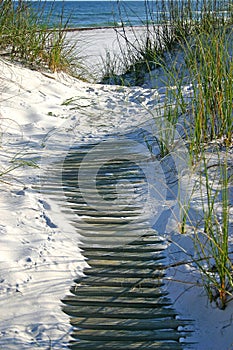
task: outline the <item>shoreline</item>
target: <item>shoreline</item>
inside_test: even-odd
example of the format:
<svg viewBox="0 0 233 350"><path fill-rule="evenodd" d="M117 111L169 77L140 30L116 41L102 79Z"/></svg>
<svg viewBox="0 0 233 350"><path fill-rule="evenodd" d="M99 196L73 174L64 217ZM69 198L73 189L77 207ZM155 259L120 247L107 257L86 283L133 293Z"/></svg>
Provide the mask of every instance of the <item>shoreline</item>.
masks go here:
<svg viewBox="0 0 233 350"><path fill-rule="evenodd" d="M155 26L155 24L150 24L149 26L146 24L144 25L127 25L121 26L123 25L113 26L107 26L89 27L71 27L65 28L62 30L63 32L82 31L94 30L111 29L120 29L124 28L129 29L129 28L134 29L141 29L150 27L151 26ZM59 31L59 29L51 29L51 31ZM156 24L156 26L161 26L161 24Z"/></svg>

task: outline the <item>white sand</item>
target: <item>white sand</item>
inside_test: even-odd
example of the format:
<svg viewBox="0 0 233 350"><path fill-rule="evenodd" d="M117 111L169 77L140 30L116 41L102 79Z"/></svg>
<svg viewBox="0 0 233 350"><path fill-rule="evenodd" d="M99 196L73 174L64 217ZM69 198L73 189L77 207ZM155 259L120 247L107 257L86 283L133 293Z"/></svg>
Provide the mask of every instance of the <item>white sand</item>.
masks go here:
<svg viewBox="0 0 233 350"><path fill-rule="evenodd" d="M124 38L126 34L129 41L133 45L129 45L130 49L134 50L134 48L138 47L142 41L141 38L145 36L146 27L140 26L131 28L127 26L124 30L120 28L109 28L89 29L73 31L67 33L67 40L71 47L74 43L76 47L75 51L78 58L81 59L87 68L87 76L90 80L90 72L92 72L92 79L95 80L100 78L107 55L113 60L117 62L117 72L122 72L121 67L121 62L124 62L123 52L126 45Z"/></svg>
<svg viewBox="0 0 233 350"><path fill-rule="evenodd" d="M1 132L0 171L6 171L15 164L11 159L18 159L33 162L39 166L34 168L26 165L0 177L0 216L0 349L46 349L50 346L54 349L64 349L71 329L68 317L62 312L60 299L67 294L73 279L82 273L83 268L86 264L79 247L79 233L71 224L73 212L64 213L60 204L38 190L39 176L44 173L47 162L56 159L57 155L62 159L73 142L90 142L108 134L131 127L136 127L144 121L151 118L143 106L153 111L165 100L165 90L161 85L159 89L131 87L133 88L87 84L61 74L44 74L1 61L0 66L1 91L0 128ZM200 277L196 271L191 271L186 263L182 267L169 269L168 276L173 277L167 285L175 309L180 313L180 317L194 319L190 341L197 342L189 349L202 350L233 350L233 302L223 311L218 309L215 305L208 302ZM193 253L192 240L187 236L173 234L168 238L174 242L168 247L168 264L187 259L187 255L182 252L181 247L187 252ZM108 30L109 37L100 35L100 31L91 31L89 40L99 45L90 49L93 58L105 49L104 43L110 48L114 39ZM77 97L78 109L74 110L62 103L71 97ZM174 283L174 279L195 284ZM170 234L175 226L170 221ZM183 87L186 94L190 94L188 87ZM165 232L162 226L158 230ZM75 135L70 131L75 129ZM56 153L59 148L61 153Z"/></svg>

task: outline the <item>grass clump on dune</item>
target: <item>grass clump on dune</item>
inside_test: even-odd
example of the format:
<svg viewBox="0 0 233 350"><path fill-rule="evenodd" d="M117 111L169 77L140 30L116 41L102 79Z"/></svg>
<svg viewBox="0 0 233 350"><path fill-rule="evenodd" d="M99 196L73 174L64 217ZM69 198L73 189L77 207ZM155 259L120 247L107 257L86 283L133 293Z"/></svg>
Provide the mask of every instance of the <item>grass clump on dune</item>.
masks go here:
<svg viewBox="0 0 233 350"><path fill-rule="evenodd" d="M124 18L128 18L127 22L131 23L128 14L132 12L130 5L126 5L123 1L117 0L118 9L121 20L120 28L116 26L115 30L120 51L120 56L112 58L108 52L106 56L105 64L103 68L103 80L107 82L109 78L113 82L120 83L123 85L128 83L126 77L128 73L132 77L128 85L142 85L144 80L142 75L149 72L163 63L167 53L174 50L190 37L195 37L204 32L209 33L213 30L232 23L233 19L233 8L230 3L226 0L213 1L209 0L200 0L196 1L190 0L186 1L180 0L176 1L172 0L144 0L146 20L138 20L144 28L142 33L132 25L125 25ZM123 73L119 78L119 72Z"/></svg>
<svg viewBox="0 0 233 350"><path fill-rule="evenodd" d="M0 56L16 61L35 69L41 68L50 70L53 72L61 70L71 74L75 74L75 65L78 65L76 61L74 65L75 54L74 56L74 45L70 45L66 37L66 30L68 22L64 22L62 11L60 14L60 20L58 26L51 28L50 19L55 8L55 2L50 2L49 11L45 8L46 1L37 2L36 5L27 1L22 1L15 2L11 0L0 1Z"/></svg>
<svg viewBox="0 0 233 350"><path fill-rule="evenodd" d="M186 206L180 202L181 213L179 226L182 234L186 234L188 225L192 233L195 253L193 255L192 265L198 269L202 277L203 284L211 301L215 301L220 308L224 309L233 296L233 273L230 241L232 225L231 219L232 211L232 200L230 196L230 190L232 186L232 170L233 122L233 43L233 8L231 3L225 0L215 1L158 1L145 1L147 17L145 35L141 37L133 27L134 39L129 38L127 29L122 22L123 31L116 29L119 45L125 40L125 50L120 61L111 62L109 56L105 66L104 80L123 85L142 85L149 80L152 87L157 88L165 85L168 91L162 111L163 117L173 124L174 128L182 126L183 137L189 150L190 162L194 174L192 196L199 194L198 200L201 204L199 210L200 217L196 219L190 216L189 210L192 197ZM190 93L188 98L182 87L188 85ZM114 70L124 72L120 75L114 74ZM119 2L121 12L125 5Z"/></svg>

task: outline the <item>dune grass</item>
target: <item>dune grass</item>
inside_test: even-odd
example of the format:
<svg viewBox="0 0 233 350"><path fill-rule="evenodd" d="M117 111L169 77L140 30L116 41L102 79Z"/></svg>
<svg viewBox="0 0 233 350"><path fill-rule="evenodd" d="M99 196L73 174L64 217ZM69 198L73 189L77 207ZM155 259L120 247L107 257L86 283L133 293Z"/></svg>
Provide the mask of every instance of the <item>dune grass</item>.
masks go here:
<svg viewBox="0 0 233 350"><path fill-rule="evenodd" d="M24 65L37 69L41 68L51 70L52 72L59 71L64 71L70 74L75 74L77 68L80 64L75 56L75 47L68 42L65 29L67 28L69 21L64 21L63 13L61 10L59 24L55 27L51 27L50 20L54 10L55 2L50 2L49 11L45 12L45 7L46 1L41 1L37 2L36 9L27 1L19 1L16 3L11 0L0 1L0 56L19 62Z"/></svg>
<svg viewBox="0 0 233 350"><path fill-rule="evenodd" d="M166 95L166 101L161 112L166 119L176 128L182 124L183 137L189 150L192 167L191 174L195 174L192 194L198 190L200 194L202 220L196 220L189 217L189 209L192 198L189 198L187 203L180 203L181 212L179 225L180 232L185 234L187 225L191 228L196 258L191 262L198 268L203 280L203 284L211 301L215 301L220 308L224 309L233 294L233 272L230 248L230 223L232 212L232 204L229 193L232 182L232 176L228 169L232 167L233 125L233 43L233 5L227 1L157 1L145 1L147 17L145 35L140 37L132 26L135 39L129 39L126 28L122 20L123 31L116 30L119 46L123 37L126 44L121 60L112 62L109 55L106 61L103 81L124 85L143 85L147 78L153 77L153 72L158 68L168 92L170 87L174 86L173 93ZM166 144L167 139L161 147L161 155L166 156L169 149ZM218 159L212 166L209 148L213 150ZM188 99L182 88L185 84L192 92ZM127 10L122 3L118 2L120 13ZM120 76L115 73L120 71L124 71ZM168 139L172 143L171 134Z"/></svg>
<svg viewBox="0 0 233 350"><path fill-rule="evenodd" d="M129 27L125 25L123 18L129 18L130 6L125 5L123 1L117 0L119 15L121 21L120 30L117 26L115 29L121 55L118 59L112 60L111 56L107 52L103 71L103 80L107 81L108 77L113 81L114 76L118 83L121 82L123 86L126 82L124 78L128 72L131 76L131 82L135 85L140 85L143 83L141 70L149 72L163 62L166 53L175 49L184 40L191 36L194 37L203 32L210 33L213 28L216 29L233 22L233 8L229 1L225 0L214 1L208 0L189 1L177 0L178 1L170 0L145 0L145 5L146 21L141 20L141 25L146 29L142 36L138 34L138 30L134 26L130 26L130 31L128 31ZM116 72L124 72L120 80ZM122 38L125 45L122 47ZM135 77L134 81L132 78L133 74Z"/></svg>
<svg viewBox="0 0 233 350"><path fill-rule="evenodd" d="M197 226L195 232L195 243L196 251L201 259L197 265L202 274L205 287L210 300L216 302L219 308L223 309L226 307L228 300L232 298L233 288L233 277L232 262L230 258L230 247L229 243L230 233L230 205L229 190L231 178L229 170L231 165L228 150L220 155L216 152L217 159L214 164L208 152L202 150L201 160L202 162L202 172L199 177L202 202L203 222L203 231Z"/></svg>
<svg viewBox="0 0 233 350"><path fill-rule="evenodd" d="M231 237L230 226L231 203L229 195L231 180L229 169L232 164L232 145L233 111L232 107L233 97L232 74L233 70L232 23L227 19L224 23L222 18L207 18L203 16L204 23L198 25L196 33L186 37L180 37L179 42L179 47L184 54L183 67L185 74L181 79L180 72L173 71L168 73L166 69L166 61L162 65L168 74L173 76L174 85L180 86L188 83L194 94L189 102L181 99L175 99L175 105L173 109L175 116L172 120L177 120L182 111L188 110L187 117L185 121L186 132L186 142L189 149L190 156L194 169L198 165L201 171L194 181L194 187L200 184L200 196L202 204L202 219L201 223L188 217L188 209L184 211L183 222L181 226L185 232L185 222L189 219L189 224L193 229L193 239L195 251L198 258L194 262L201 274L206 291L210 301L215 301L219 308L224 309L228 301L232 299L233 287L233 273L229 241ZM218 158L214 167L210 164L212 159L209 155L208 148L215 153Z"/></svg>

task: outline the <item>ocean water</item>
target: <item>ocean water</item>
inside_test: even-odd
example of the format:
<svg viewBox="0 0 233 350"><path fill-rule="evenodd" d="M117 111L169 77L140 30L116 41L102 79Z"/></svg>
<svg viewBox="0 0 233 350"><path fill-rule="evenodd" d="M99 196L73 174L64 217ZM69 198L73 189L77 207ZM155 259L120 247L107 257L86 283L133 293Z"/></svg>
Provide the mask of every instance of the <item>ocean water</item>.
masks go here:
<svg viewBox="0 0 233 350"><path fill-rule="evenodd" d="M81 1L34 1L28 2L38 13L42 12L41 21L49 22L51 26L58 26L62 18L63 24L67 22L67 26L73 28L89 28L118 26L123 22L125 26L130 25L135 26L140 25L144 25L147 23L158 23L164 20L164 15L168 15L167 19L169 20L168 10L171 0L166 1L158 0L147 1L147 8L144 0L134 1L129 1L123 0L119 1L115 0L105 1ZM172 3L179 7L191 6L194 16L198 17L201 9L206 0L200 0L196 1L192 0L177 0ZM228 2L228 0L214 0L213 4L219 3ZM42 11L38 10L39 7ZM14 3L17 5L17 1Z"/></svg>
<svg viewBox="0 0 233 350"><path fill-rule="evenodd" d="M146 23L146 14L144 1L123 1L120 7L121 9L121 13L119 13L119 6L116 1L95 1L59 1L53 2L48 1L43 4L44 8L44 19L48 15L51 26L56 25L59 23L62 14L64 24L68 19L68 26L74 28L84 28L88 27L92 28L101 27L110 27L120 25L121 21L123 21L125 25L142 25ZM32 2L31 6L36 9L42 6L42 2Z"/></svg>

